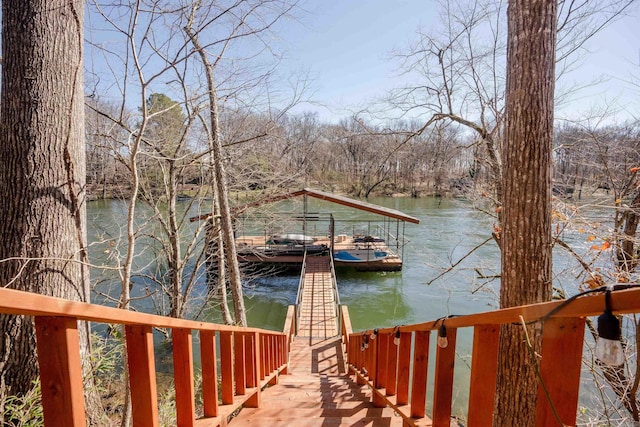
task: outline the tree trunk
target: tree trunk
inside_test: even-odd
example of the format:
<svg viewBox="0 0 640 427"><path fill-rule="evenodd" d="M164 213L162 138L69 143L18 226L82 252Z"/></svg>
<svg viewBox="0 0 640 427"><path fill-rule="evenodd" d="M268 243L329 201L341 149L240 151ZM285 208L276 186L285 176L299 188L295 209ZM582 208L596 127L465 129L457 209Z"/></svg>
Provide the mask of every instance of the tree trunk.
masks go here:
<svg viewBox="0 0 640 427"><path fill-rule="evenodd" d="M639 262L638 258L635 253L637 228L640 222L640 190L636 190L636 193L631 202L622 215L622 220L620 226L622 233L619 239L619 245L616 254L618 266L627 279L630 274L637 266Z"/></svg>
<svg viewBox="0 0 640 427"><path fill-rule="evenodd" d="M502 269L500 299L501 308L548 301L552 293L550 169L553 128L554 64L555 56L556 14L557 5L555 0L527 0L508 3L508 36L505 140L502 150L503 161L502 180L504 193L501 240L502 254ZM535 412L538 383L526 343L522 325L507 325L501 332L494 426L534 426ZM535 324L530 332L536 352L540 350L542 325Z"/></svg>
<svg viewBox="0 0 640 427"><path fill-rule="evenodd" d="M169 237L168 258L168 263L171 293L170 298L171 302L170 313L170 317L181 318L183 315L185 301L182 292L182 269L179 224L177 218L177 208L176 204L177 194L177 185L178 181L175 161L167 159L169 171L167 192L168 196L168 225L167 223Z"/></svg>
<svg viewBox="0 0 640 427"><path fill-rule="evenodd" d="M222 157L222 146L220 135L216 87L213 72L213 65L208 59L205 51L199 43L197 35L191 27L192 16L190 23L186 26L185 31L193 44L203 63L207 80L210 109L210 132L209 136L210 148L214 166L216 195L220 210L221 231L223 240L226 265L229 270L229 281L233 298L235 321L237 325L247 326L240 269L237 256L231 211L229 203L226 174ZM192 13L195 14L196 5Z"/></svg>
<svg viewBox="0 0 640 427"><path fill-rule="evenodd" d="M81 301L89 301L89 276L86 247L84 111L83 86L83 0L60 1L6 0L2 2L2 44L3 48L2 95L0 106L0 194L0 259L12 261L0 263L0 282L2 286ZM0 316L0 398L5 393L20 394L31 388L38 372L32 319L19 316ZM89 328L87 322L80 325L82 352L89 350ZM94 399L87 399L90 420Z"/></svg>

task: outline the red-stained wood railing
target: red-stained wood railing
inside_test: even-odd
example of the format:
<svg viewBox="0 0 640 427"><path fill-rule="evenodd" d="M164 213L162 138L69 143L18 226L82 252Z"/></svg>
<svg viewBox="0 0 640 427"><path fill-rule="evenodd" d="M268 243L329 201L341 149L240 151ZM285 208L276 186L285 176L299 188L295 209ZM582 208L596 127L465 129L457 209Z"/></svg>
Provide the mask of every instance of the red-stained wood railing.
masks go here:
<svg viewBox="0 0 640 427"><path fill-rule="evenodd" d="M226 425L228 417L243 405L257 408L260 404L260 390L268 384L276 382L281 373L286 372L289 349L296 319L291 309L283 332L278 332L170 318L66 300L7 289L0 288L0 313L34 316L45 426L65 426L82 427L86 425L83 391L83 383L78 328L78 321L86 321L124 325L131 392L133 424L137 426L159 426L152 327L167 328L172 330L176 412L177 424L181 426L213 426ZM196 398L194 388L194 359L192 350L194 334L199 337L201 354L203 418L196 420ZM220 363L220 379L218 375L218 359ZM219 340L219 350L216 344L216 334Z"/></svg>
<svg viewBox="0 0 640 427"><path fill-rule="evenodd" d="M379 407L390 406L403 418L405 426L419 426L450 427L453 385L457 329L462 328L473 328L473 341L467 426L486 426L492 423L497 370L499 333L501 324L543 321L542 356L539 360L541 381L539 385L536 412L536 427L558 425L553 409L565 425L576 425L581 366L585 332L585 317L601 315L605 307L604 295L600 293L580 297L568 303L552 315L547 316L564 301L531 305L444 319L449 344L444 348L436 346L438 328L442 325L442 319L424 323L392 328L379 329L376 338L372 339L372 330L353 333L346 338L349 368L359 384L368 384L373 390L372 404ZM616 314L640 313L640 289L614 291L611 295L611 307ZM430 418L427 417L427 375L430 363L434 364L432 407ZM429 360L429 346L435 346L435 360ZM399 329L400 341L397 346L392 341ZM546 394L542 382L546 387Z"/></svg>

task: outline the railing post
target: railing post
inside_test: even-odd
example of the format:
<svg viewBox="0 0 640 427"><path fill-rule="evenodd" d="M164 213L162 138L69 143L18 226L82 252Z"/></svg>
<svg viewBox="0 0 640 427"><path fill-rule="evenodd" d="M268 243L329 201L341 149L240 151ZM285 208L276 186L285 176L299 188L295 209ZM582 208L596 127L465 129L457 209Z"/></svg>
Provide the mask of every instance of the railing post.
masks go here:
<svg viewBox="0 0 640 427"><path fill-rule="evenodd" d="M177 422L178 426L193 426L195 422L194 372L193 368L192 337L190 329L176 328L172 330L173 352L174 375Z"/></svg>
<svg viewBox="0 0 640 427"><path fill-rule="evenodd" d="M366 350L363 350L362 347L364 341L363 336L359 333L354 339L357 348L356 353L357 351L356 363L357 361L356 367L361 374L364 375L365 371ZM367 383L361 376L356 376L356 385L362 385Z"/></svg>
<svg viewBox="0 0 640 427"><path fill-rule="evenodd" d="M202 376L202 392L204 415L206 417L214 417L218 415L218 386L217 371L216 352L215 331L201 330L199 335L200 339L201 362Z"/></svg>
<svg viewBox="0 0 640 427"><path fill-rule="evenodd" d="M470 382L470 387L467 425L470 427L479 426L486 426L492 424L496 384L500 329L500 325L477 325L474 329L472 360Z"/></svg>
<svg viewBox="0 0 640 427"><path fill-rule="evenodd" d="M271 367L271 371L275 371L278 367L277 362L277 354L276 337L272 334L270 337L271 342L270 353L272 365Z"/></svg>
<svg viewBox="0 0 640 427"><path fill-rule="evenodd" d="M398 350L398 362L397 397L396 401L398 405L405 405L409 403L409 384L411 360L412 333L408 332L404 332L400 334L400 342Z"/></svg>
<svg viewBox="0 0 640 427"><path fill-rule="evenodd" d="M246 376L245 367L246 359L244 334L239 332L234 332L234 366L235 388L237 395L244 395L246 391Z"/></svg>
<svg viewBox="0 0 640 427"><path fill-rule="evenodd" d="M437 347L436 352L436 362L434 382L433 415L433 427L449 427L451 422L451 410L453 386L457 329L450 327L447 331L448 345L444 348Z"/></svg>
<svg viewBox="0 0 640 427"><path fill-rule="evenodd" d="M364 358L363 363L364 371L369 378L370 379L371 379L373 374L370 372L371 366L371 351L372 347L371 343L366 336L362 337L364 344L365 342Z"/></svg>
<svg viewBox="0 0 640 427"><path fill-rule="evenodd" d="M276 345L277 365L278 369L279 368L283 365L283 351L282 338L281 336L277 336L275 337Z"/></svg>
<svg viewBox="0 0 640 427"><path fill-rule="evenodd" d="M221 379L222 401L223 404L233 404L234 390L233 363L233 350L232 339L233 333L230 331L220 331L220 347L221 369Z"/></svg>
<svg viewBox="0 0 640 427"><path fill-rule="evenodd" d="M359 348L357 348L356 341L351 335L349 338L349 347L350 347L349 351L347 354L348 365L349 364L354 367L353 368L357 369L357 357L359 350Z"/></svg>
<svg viewBox="0 0 640 427"><path fill-rule="evenodd" d="M256 345L253 341L254 339L254 333L244 334L245 348L245 383L247 388L252 388L257 387L256 376L255 355L254 353Z"/></svg>
<svg viewBox="0 0 640 427"><path fill-rule="evenodd" d="M145 427L150 426L159 426L157 391L153 336L152 327L147 325L125 325L125 332L129 383L131 398L133 423L137 426Z"/></svg>
<svg viewBox="0 0 640 427"><path fill-rule="evenodd" d="M427 372L428 368L429 345L430 331L416 331L415 334L414 357L411 400L411 407L410 416L416 418L421 418L425 417L426 409Z"/></svg>
<svg viewBox="0 0 640 427"><path fill-rule="evenodd" d="M397 389L398 358L398 346L394 344L393 340L396 337L392 334L388 336L388 357L387 364L386 395L388 396L392 396L396 395Z"/></svg>
<svg viewBox="0 0 640 427"><path fill-rule="evenodd" d="M268 373L267 368L268 370L267 363L267 349L266 338L265 334L260 334L260 361L260 379L263 381Z"/></svg>
<svg viewBox="0 0 640 427"><path fill-rule="evenodd" d="M557 415L564 425L575 425L578 402L585 322L585 318L551 318L546 320L543 327L542 354L540 373L549 394L548 398L541 384L539 383L536 410L536 426L541 427L558 424L549 402L553 403Z"/></svg>
<svg viewBox="0 0 640 427"><path fill-rule="evenodd" d="M247 335L246 337L249 344L247 354L247 359L248 363L247 368L247 386L253 388L257 388L252 397L247 400L246 407L255 408L260 407L260 396L261 392L260 375L260 334L256 332Z"/></svg>
<svg viewBox="0 0 640 427"><path fill-rule="evenodd" d="M82 373L77 322L76 318L54 317L36 317L35 322L38 358L42 396L42 402L45 426L62 426L85 427L86 423L84 403Z"/></svg>
<svg viewBox="0 0 640 427"><path fill-rule="evenodd" d="M388 355L389 347L388 349L389 342L388 337L390 336L386 334L378 334L376 341L378 341L378 346L376 371L376 378L377 388L383 389L387 387L388 367Z"/></svg>
<svg viewBox="0 0 640 427"><path fill-rule="evenodd" d="M381 384L381 362L380 364L381 353L384 351L383 344L378 336L378 339L370 340L371 360L371 366L370 377L374 389L372 392L372 402L374 407L385 407L386 403L376 390L383 388Z"/></svg>
<svg viewBox="0 0 640 427"><path fill-rule="evenodd" d="M265 351L265 355L266 375L270 375L272 371L271 352L271 342L270 335L268 334L266 335L265 336L265 346L264 353Z"/></svg>

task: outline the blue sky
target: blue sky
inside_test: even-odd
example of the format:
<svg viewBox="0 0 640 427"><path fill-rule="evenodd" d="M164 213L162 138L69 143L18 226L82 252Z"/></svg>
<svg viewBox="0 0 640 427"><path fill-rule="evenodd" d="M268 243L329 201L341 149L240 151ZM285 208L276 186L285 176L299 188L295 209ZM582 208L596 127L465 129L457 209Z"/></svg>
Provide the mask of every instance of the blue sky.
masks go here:
<svg viewBox="0 0 640 427"><path fill-rule="evenodd" d="M343 1L307 1L305 7L308 12L301 17L302 24L282 34L290 67L298 67L309 71L315 91L313 99L327 107L303 105L300 110L310 109L317 111L321 118L331 119L337 116L343 117L348 115L348 110L365 104L370 100L384 95L385 91L397 85L397 65L389 58L394 49L404 49L414 37L418 26L428 26L437 14L434 2L423 0L375 0L365 1L347 0Z"/></svg>
<svg viewBox="0 0 640 427"><path fill-rule="evenodd" d="M300 15L301 25L288 25L285 32L281 35L286 56L283 65L290 69L308 70L312 79L313 99L324 106L302 104L295 111L311 110L318 112L321 119L332 121L348 116L350 109L356 110L371 100L382 96L398 82L397 63L389 59L393 49L405 49L411 40L415 40L418 27L428 28L437 24L439 13L436 3L431 0L361 0L323 1L309 0L303 5L307 12ZM601 76L609 78L608 82L586 89L572 97L573 101L556 109L556 117L571 117L609 101L615 100L629 110L622 115L639 117L640 89L622 82L640 74L640 19L637 6L629 16L618 21L592 39L588 45L589 53L578 68L562 81L561 85L586 84Z"/></svg>

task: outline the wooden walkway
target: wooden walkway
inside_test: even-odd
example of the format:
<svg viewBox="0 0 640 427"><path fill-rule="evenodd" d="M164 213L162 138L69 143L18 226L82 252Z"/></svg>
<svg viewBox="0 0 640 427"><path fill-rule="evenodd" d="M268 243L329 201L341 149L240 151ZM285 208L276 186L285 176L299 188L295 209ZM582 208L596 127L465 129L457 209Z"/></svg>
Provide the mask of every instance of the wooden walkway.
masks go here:
<svg viewBox="0 0 640 427"><path fill-rule="evenodd" d="M304 268L304 277L302 293L300 300L298 329L296 336L301 337L328 338L338 335L338 317L335 294L333 288L333 275L329 256L308 256Z"/></svg>
<svg viewBox="0 0 640 427"><path fill-rule="evenodd" d="M261 392L261 408L245 408L231 421L231 425L248 426L293 427L357 426L389 427L402 426L402 418L389 408L375 408L371 401L371 391L368 386L356 384L355 379L349 376L341 337L338 330L339 322L333 285L330 258L326 256L306 257L300 300L298 332L291 344L287 374L277 377L277 383Z"/></svg>
<svg viewBox="0 0 640 427"><path fill-rule="evenodd" d="M345 360L340 337L325 339L317 339L297 337L292 343L288 373L279 377L277 385L267 388L261 393L261 408L245 408L230 422L230 426L301 427L353 426L389 427L402 426L402 418L389 408L375 408L371 402L371 391L368 386L357 385L353 378L346 374Z"/></svg>

